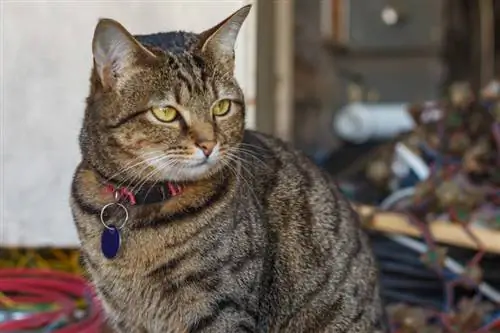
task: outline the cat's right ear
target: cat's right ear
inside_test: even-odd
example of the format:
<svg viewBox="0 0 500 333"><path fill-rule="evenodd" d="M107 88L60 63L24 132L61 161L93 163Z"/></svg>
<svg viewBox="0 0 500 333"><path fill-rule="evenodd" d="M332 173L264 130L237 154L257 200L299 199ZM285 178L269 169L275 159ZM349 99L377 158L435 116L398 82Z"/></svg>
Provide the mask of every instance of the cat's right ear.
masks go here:
<svg viewBox="0 0 500 333"><path fill-rule="evenodd" d="M121 24L114 20L110 19L100 19L95 29L92 46L95 68L102 84L105 89L112 88L116 86L122 78L125 78L131 71L136 64L138 59L154 59L156 56L140 44Z"/></svg>

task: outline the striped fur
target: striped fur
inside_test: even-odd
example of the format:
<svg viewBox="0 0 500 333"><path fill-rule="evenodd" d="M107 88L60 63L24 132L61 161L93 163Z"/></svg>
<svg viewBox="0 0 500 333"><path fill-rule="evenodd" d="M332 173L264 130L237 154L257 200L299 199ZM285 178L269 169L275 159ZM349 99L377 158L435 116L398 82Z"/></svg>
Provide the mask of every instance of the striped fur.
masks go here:
<svg viewBox="0 0 500 333"><path fill-rule="evenodd" d="M82 246L83 261L103 303L110 322L119 333L244 332L375 332L382 329L382 314L375 263L366 238L360 228L359 219L328 176L302 154L279 140L257 132L244 130L244 103L241 91L233 77L233 58L224 58L223 50L204 51L203 46L237 15L202 34L174 33L135 37L155 56L154 61L138 58L130 72L113 75L109 90L105 89L103 73L93 70L90 95L80 138L83 159L75 173L71 194L71 206ZM178 162L170 172L178 178L175 168L193 155L192 140L198 135L213 136L220 146L220 161L204 174L182 179L186 189L182 194L162 203L129 207L130 220L122 231L123 244L117 259L107 261L100 252L100 236L104 228L98 218L101 208L114 199L102 190L108 177L134 187L166 180L152 168L126 168L139 158L141 149L160 146ZM176 126L163 127L150 122L141 110L157 97L171 96L186 111ZM210 104L227 93L235 101L230 115L218 121L209 115Z"/></svg>

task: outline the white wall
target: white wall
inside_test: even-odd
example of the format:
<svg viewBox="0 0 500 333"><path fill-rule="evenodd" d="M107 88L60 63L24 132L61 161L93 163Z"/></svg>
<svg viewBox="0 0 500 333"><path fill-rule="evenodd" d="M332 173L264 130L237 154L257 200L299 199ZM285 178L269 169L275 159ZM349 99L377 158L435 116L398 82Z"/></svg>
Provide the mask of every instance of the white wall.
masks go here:
<svg viewBox="0 0 500 333"><path fill-rule="evenodd" d="M72 173L79 160L77 137L84 108L84 100L88 92L88 80L92 58L90 44L94 27L99 17L108 17L116 19L132 32L138 34L181 29L193 31L201 31L217 23L249 0L190 1L93 1L89 0L69 1L31 1L5 1L2 5L1 73L1 138L3 150L1 156L2 171L0 217L0 245L49 246L74 246L78 244L68 204L69 190ZM253 27L255 11L254 7L243 29L237 45L237 65L236 74L247 95L247 100L254 101L254 36ZM248 122L253 127L255 116L251 107Z"/></svg>

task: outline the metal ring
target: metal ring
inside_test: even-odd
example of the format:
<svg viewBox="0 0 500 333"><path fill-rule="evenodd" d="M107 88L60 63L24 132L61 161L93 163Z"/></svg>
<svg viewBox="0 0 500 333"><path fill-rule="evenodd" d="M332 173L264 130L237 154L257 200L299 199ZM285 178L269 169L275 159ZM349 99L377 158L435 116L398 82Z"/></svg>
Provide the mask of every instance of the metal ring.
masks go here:
<svg viewBox="0 0 500 333"><path fill-rule="evenodd" d="M103 226L109 230L112 230L112 228L108 226L104 220L104 213L106 210L108 208L114 205L118 205L121 209L122 208L125 213L125 218L121 225L116 229L120 229L119 230L123 228L127 222L129 218L129 214L127 208L122 204L117 202L114 202L107 204L101 209L100 216L101 224L102 222Z"/></svg>

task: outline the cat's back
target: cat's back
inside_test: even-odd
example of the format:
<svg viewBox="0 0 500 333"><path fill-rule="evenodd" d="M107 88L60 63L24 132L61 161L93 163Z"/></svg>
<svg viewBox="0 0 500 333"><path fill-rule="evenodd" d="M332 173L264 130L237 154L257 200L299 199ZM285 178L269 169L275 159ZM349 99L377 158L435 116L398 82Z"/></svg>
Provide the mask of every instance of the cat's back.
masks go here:
<svg viewBox="0 0 500 333"><path fill-rule="evenodd" d="M261 133L250 131L246 134L243 147L252 147L261 160L250 162L254 170L262 170L262 175L257 177L257 190L262 196L265 213L269 243L267 253L271 254L273 272L282 272L270 283L275 286L268 296L271 303L277 300L280 306L269 309L277 319L276 325L286 332L333 332L337 331L356 332L373 332L380 323L376 323L382 312L379 295L377 269L367 238L361 228L359 218L349 203L341 194L331 178L302 153L278 139ZM340 315L336 316L334 309L343 309Z"/></svg>
<svg viewBox="0 0 500 333"><path fill-rule="evenodd" d="M288 187L288 191L283 191L282 195L287 196L300 196L305 198L316 195L316 192L322 192L321 195L324 199L331 199L330 204L336 204L347 203L337 189L332 177L318 166L300 150L295 149L292 145L272 136L257 131L246 130L242 145L244 153L249 151L252 153L246 155L252 157L247 162L252 167L252 172L258 175L267 174L272 174L273 181L271 183L269 178L261 177L262 181L258 182L257 186L272 185Z"/></svg>
<svg viewBox="0 0 500 333"><path fill-rule="evenodd" d="M306 211L315 207L330 207L336 211L334 218L347 218L355 220L351 225L357 226L357 218L348 202L339 191L332 177L318 166L302 152L291 145L273 136L255 131L246 130L242 145L243 155L249 157L245 162L247 168L254 174L256 182L255 186L266 189L265 193L273 194L279 197L282 205L293 199L295 205L302 201L308 202ZM338 216L339 213L348 214L345 216Z"/></svg>
<svg viewBox="0 0 500 333"><path fill-rule="evenodd" d="M344 225L349 231L342 234L347 237L352 236L361 231L360 221L358 216L354 211L349 201L342 195L331 176L317 165L301 151L275 137L255 131L246 131L243 143L244 151L254 150L251 158L247 162L246 169L250 169L253 174L254 184L259 190L268 209L268 213L281 223L288 225L292 223L303 226L319 228L327 228L321 231L323 235L335 236L333 232Z"/></svg>

